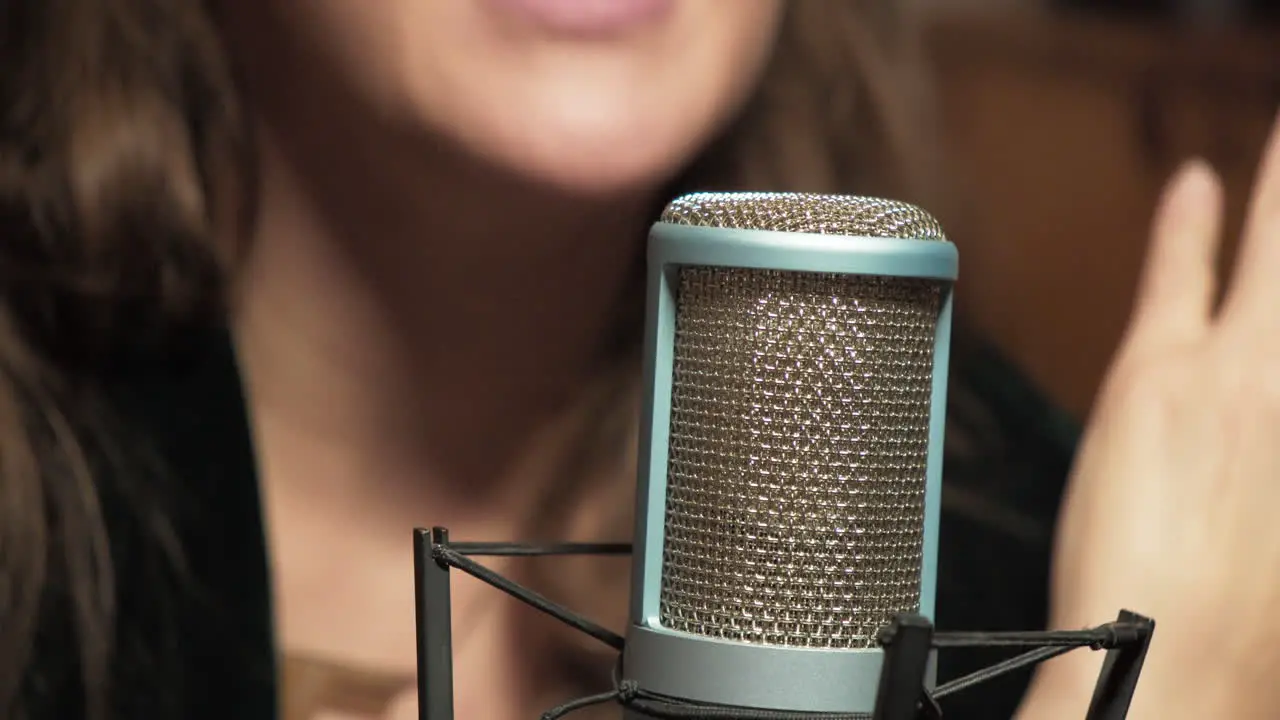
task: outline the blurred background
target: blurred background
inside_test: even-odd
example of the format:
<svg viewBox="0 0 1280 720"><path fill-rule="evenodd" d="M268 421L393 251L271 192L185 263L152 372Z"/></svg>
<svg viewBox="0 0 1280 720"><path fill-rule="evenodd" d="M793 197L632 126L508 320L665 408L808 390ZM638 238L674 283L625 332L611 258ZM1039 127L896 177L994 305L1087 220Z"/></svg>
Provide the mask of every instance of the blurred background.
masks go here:
<svg viewBox="0 0 1280 720"><path fill-rule="evenodd" d="M1029 629L1043 626L1050 545L1058 503L1080 428L1126 324L1158 193L1177 165L1194 155L1207 159L1226 179L1230 218L1224 270L1229 268L1263 143L1280 107L1280 3L1261 0L912 0L923 27L951 183L959 202L940 214L962 253L957 302L967 331L953 360L942 556L938 621L943 629ZM943 704L948 718L1008 718L1030 673L1021 674L956 695ZM946 653L941 660L940 679L950 679L1006 656Z"/></svg>
<svg viewBox="0 0 1280 720"><path fill-rule="evenodd" d="M1258 0L917 0L925 27L952 173L966 204L956 221L965 235L963 276L994 281L961 285L965 314L1062 406L1075 415L1085 414L1126 319L1153 203L1162 184L1178 163L1195 154L1204 157L1226 177L1235 236L1265 136L1280 105L1279 2Z"/></svg>

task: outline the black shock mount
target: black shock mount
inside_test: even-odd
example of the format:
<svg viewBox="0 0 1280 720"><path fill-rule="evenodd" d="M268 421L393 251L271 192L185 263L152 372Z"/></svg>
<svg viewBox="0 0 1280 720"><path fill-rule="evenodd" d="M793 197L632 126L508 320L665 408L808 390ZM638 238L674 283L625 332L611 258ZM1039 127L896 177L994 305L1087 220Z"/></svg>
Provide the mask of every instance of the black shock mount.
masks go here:
<svg viewBox="0 0 1280 720"><path fill-rule="evenodd" d="M795 712L706 705L655 694L627 679L620 661L626 638L505 577L472 559L485 556L630 555L629 543L568 543L541 545L500 542L453 542L445 527L414 530L417 660L418 720L454 720L451 584L451 570L459 570L599 641L620 652L612 690L571 700L542 714L542 720L557 720L589 706L613 702L625 707L632 717L670 720L941 720L940 699L991 679L1082 647L1107 651L1085 720L1123 720L1127 715L1155 626L1154 620L1123 609L1115 620L1094 628L1074 631L960 632L936 631L929 619L917 614L898 614L877 638L885 653L874 712L867 714ZM953 648L1021 648L1021 654L929 689L926 680L933 652Z"/></svg>

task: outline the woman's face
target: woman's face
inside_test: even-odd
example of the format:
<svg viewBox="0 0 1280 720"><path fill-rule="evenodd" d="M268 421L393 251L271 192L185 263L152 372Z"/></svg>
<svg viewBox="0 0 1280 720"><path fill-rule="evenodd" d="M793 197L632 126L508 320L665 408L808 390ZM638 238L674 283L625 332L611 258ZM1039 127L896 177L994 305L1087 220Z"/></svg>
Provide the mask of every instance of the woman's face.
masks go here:
<svg viewBox="0 0 1280 720"><path fill-rule="evenodd" d="M726 123L749 94L771 50L781 6L780 0L304 0L281 0L275 4L276 20L309 51L324 55L317 67L338 68L339 80L393 124L441 131L474 153L522 175L580 194L609 194L651 188L667 180ZM262 2L238 2L241 13Z"/></svg>

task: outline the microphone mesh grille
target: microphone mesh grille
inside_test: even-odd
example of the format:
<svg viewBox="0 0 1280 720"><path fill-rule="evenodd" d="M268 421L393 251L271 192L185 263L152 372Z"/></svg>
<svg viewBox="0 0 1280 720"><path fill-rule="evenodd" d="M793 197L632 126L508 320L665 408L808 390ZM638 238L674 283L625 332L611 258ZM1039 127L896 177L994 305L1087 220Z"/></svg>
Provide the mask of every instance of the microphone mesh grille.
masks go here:
<svg viewBox="0 0 1280 720"><path fill-rule="evenodd" d="M929 280L731 268L685 267L679 273L660 616L663 627L710 637L774 645L837 648L877 647L877 633L896 613L919 610L926 473L935 333L941 299L940 284ZM721 199L688 201L666 214L709 224L875 235L898 231L907 237L944 238L927 214L882 201L858 212L847 199L788 196L799 202L753 203L729 195Z"/></svg>
<svg viewBox="0 0 1280 720"><path fill-rule="evenodd" d="M942 228L934 217L917 206L902 202L877 198L798 193L695 193L683 196L669 203L660 218L661 222L699 226L787 232L947 241Z"/></svg>

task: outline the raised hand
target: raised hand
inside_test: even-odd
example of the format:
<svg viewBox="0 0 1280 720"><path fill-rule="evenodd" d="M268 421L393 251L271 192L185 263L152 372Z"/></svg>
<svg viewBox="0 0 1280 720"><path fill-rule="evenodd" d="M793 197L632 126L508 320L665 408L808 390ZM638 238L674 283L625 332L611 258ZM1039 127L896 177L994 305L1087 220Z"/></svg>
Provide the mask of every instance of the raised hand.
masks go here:
<svg viewBox="0 0 1280 720"><path fill-rule="evenodd" d="M1280 717L1280 512L1280 128L1277 124L1261 166L1236 265L1219 306L1216 264L1222 233L1222 187L1211 169L1199 161L1188 164L1170 184L1155 220L1150 251L1131 324L1101 392L1069 484L1056 544L1052 617L1055 628L1076 628L1108 622L1123 607L1155 618L1158 626L1130 716L1134 719ZM1083 718L1102 656L1079 651L1045 665L1023 710L1022 718Z"/></svg>

